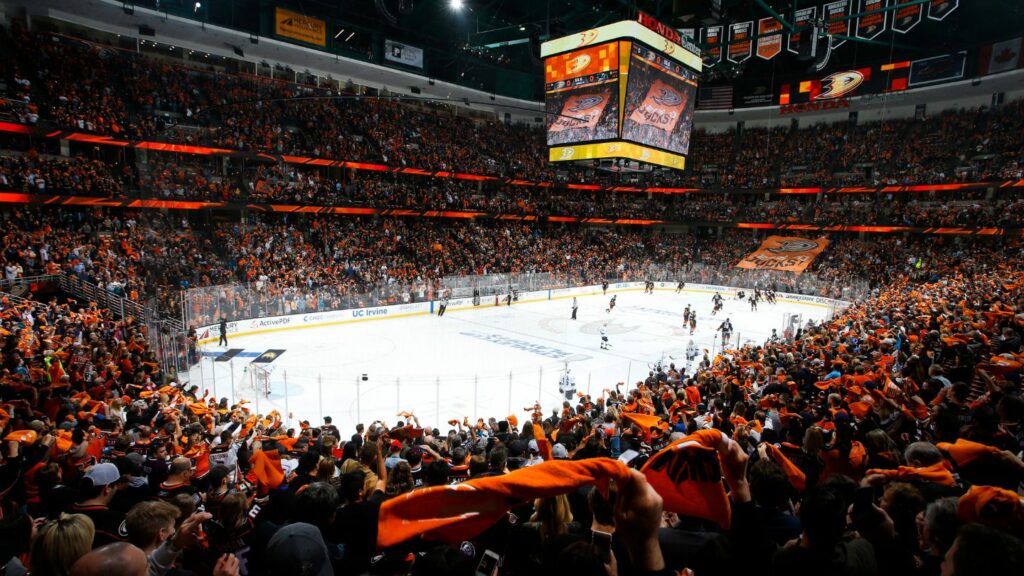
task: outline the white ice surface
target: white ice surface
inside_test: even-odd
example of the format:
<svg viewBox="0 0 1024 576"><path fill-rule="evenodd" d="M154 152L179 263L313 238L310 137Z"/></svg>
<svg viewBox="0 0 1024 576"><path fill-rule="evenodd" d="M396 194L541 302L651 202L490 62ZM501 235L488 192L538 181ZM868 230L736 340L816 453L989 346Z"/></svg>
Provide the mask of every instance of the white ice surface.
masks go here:
<svg viewBox="0 0 1024 576"><path fill-rule="evenodd" d="M441 319L431 314L234 337L227 348L244 348L243 356L228 362L214 362L209 356L190 372L190 380L220 397L249 400L262 414L276 408L281 414L292 414L291 424L307 419L315 425L328 415L345 435L353 432L355 423L380 420L394 426L399 411L413 411L424 425L447 427L447 420L516 414L522 422L528 418L524 409L539 400L548 414L562 404L557 384L567 362L579 391L597 396L618 382L634 383L645 378L651 365L663 358L679 367L686 366L685 350L691 337L702 352L722 349L715 331L724 318L730 318L735 330L730 343L765 342L774 327L781 335L787 314L801 314L803 322L827 318L830 308L808 304L761 302L753 313L747 302L726 297L724 310L712 317L711 293L660 289L653 294L630 290L619 292L615 310L606 313L609 296L580 296L578 320L570 320L571 298L494 307L493 301L478 308L451 310ZM255 355L269 349L286 350L272 365L270 397L254 392L249 364ZM682 326L682 314L687 303L698 311L697 329L692 337ZM600 328L607 322L611 350L600 350ZM217 354L226 348L210 345L204 347L205 354Z"/></svg>

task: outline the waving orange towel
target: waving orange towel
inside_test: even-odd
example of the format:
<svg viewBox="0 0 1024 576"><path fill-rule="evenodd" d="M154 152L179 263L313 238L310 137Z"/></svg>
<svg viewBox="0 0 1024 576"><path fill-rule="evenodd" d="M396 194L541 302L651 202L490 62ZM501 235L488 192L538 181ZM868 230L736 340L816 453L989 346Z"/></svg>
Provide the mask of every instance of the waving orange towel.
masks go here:
<svg viewBox="0 0 1024 576"><path fill-rule="evenodd" d="M778 447L770 443L766 443L765 446L769 455L783 470L792 486L803 491L806 487L806 476L803 471L789 460Z"/></svg>
<svg viewBox="0 0 1024 576"><path fill-rule="evenodd" d="M514 505L537 498L557 496L584 485L594 484L606 492L609 480L628 481L630 471L620 462L607 458L598 458L576 461L551 461L515 471L506 475L473 479L460 484L419 489L387 501L380 506L377 542L378 548L390 547L420 535L432 539L454 544L475 537L496 522Z"/></svg>
<svg viewBox="0 0 1024 576"><path fill-rule="evenodd" d="M964 466L983 456L990 454L996 454L1001 453L999 449L995 447L959 438L955 443L940 442L935 445L943 452L958 466Z"/></svg>
<svg viewBox="0 0 1024 576"><path fill-rule="evenodd" d="M894 470L871 469L867 471L867 475L877 474L881 474L886 476L893 480L930 482L948 486L955 486L955 479L944 461L930 466L918 468L907 466L901 466Z"/></svg>
<svg viewBox="0 0 1024 576"><path fill-rule="evenodd" d="M712 429L699 431L672 444L652 456L644 465L641 470L654 490L663 498L665 511L712 520L725 529L729 529L731 522L731 507L722 481L723 477L718 448L732 441L722 435L720 431Z"/></svg>

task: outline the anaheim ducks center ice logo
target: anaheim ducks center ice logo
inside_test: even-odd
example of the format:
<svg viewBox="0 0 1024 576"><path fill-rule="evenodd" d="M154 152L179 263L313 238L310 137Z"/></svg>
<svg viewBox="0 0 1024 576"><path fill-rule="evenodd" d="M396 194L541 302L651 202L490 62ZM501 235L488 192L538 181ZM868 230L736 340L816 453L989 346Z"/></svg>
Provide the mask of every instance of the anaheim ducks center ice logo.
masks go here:
<svg viewBox="0 0 1024 576"><path fill-rule="evenodd" d="M786 240L784 241L779 241L779 245L768 249L769 252L780 254L803 252L817 249L819 246L818 242L810 240Z"/></svg>
<svg viewBox="0 0 1024 576"><path fill-rule="evenodd" d="M652 98L658 104L668 107L674 107L679 105L682 101L681 96L677 93L666 88L661 88L658 95Z"/></svg>
<svg viewBox="0 0 1024 576"><path fill-rule="evenodd" d="M589 96L587 97L579 98L574 106L568 109L572 112L582 112L600 105L604 100L604 96Z"/></svg>
<svg viewBox="0 0 1024 576"><path fill-rule="evenodd" d="M833 74L821 80L822 91L817 95L813 100L830 99L838 98L850 93L862 84L864 80L864 75L858 71L846 71Z"/></svg>

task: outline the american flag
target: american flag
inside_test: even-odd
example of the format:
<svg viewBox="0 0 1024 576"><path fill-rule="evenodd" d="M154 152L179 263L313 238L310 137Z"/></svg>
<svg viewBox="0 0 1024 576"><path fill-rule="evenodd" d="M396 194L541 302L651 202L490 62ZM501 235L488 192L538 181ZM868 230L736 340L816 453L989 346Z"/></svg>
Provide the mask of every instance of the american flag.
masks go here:
<svg viewBox="0 0 1024 576"><path fill-rule="evenodd" d="M701 87L698 95L697 108L701 110L726 110L733 107L733 89L732 85L717 86Z"/></svg>

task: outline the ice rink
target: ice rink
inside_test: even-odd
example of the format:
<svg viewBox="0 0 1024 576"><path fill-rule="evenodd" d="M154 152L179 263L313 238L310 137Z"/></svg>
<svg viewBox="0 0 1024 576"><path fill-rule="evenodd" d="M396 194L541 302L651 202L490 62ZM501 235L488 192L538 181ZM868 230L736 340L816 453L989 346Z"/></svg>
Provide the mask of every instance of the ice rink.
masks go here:
<svg viewBox="0 0 1024 576"><path fill-rule="evenodd" d="M700 350L717 351L723 347L715 330L725 318L730 318L735 330L730 343L763 343L775 328L781 334L791 315L800 315L800 323L828 318L834 310L823 304L788 302L762 303L752 312L748 303L725 294L724 311L712 316L712 292L663 288L650 295L637 288L579 297L578 320L570 320L572 297L495 306L493 299L478 307L451 309L442 317L426 314L231 337L228 348L244 350L228 362L214 361L226 348L210 345L202 347L203 361L190 371L190 380L220 398L247 399L263 414L275 408L282 414L293 414L292 423L307 419L314 423L329 415L343 431L352 430L355 423L381 420L393 426L398 412L413 411L424 425L441 425L451 419L515 415L525 417L524 409L539 400L547 413L561 405L558 382L567 365L575 379L577 390L597 396L619 382L635 382L646 377L651 366L660 360L686 367L685 349L692 338ZM270 365L270 396L256 393L250 363L258 355L270 349L284 351ZM683 310L688 304L698 312L697 329L693 335L682 327ZM611 350L600 349L600 330L606 323ZM611 295L618 295L615 310L606 312Z"/></svg>

